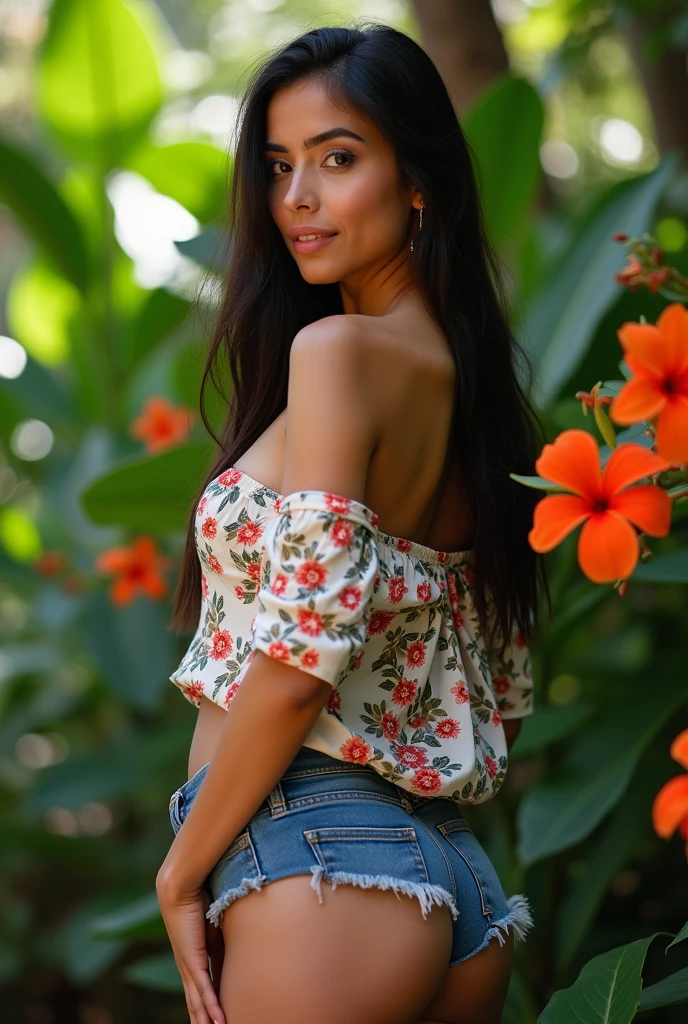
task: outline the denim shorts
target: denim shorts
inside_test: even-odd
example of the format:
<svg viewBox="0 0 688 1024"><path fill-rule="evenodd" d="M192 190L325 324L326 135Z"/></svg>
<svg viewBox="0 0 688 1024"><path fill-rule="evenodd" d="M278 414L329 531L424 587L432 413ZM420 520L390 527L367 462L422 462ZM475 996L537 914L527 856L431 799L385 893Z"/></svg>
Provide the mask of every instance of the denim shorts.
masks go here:
<svg viewBox="0 0 688 1024"><path fill-rule="evenodd" d="M507 899L494 867L460 811L460 805L447 799L417 796L388 781L370 766L341 761L311 748L301 747L283 776L204 881L212 900L206 917L219 926L224 911L239 898L271 881L294 875L311 875L311 886L322 904L321 886L323 879L335 888L337 884L351 884L366 888L392 889L400 899L403 894L418 899L423 918L434 905L448 905L453 919L453 942L449 966L454 966L481 951L495 936L503 946L509 928L522 940L533 923L526 896L516 894ZM175 834L179 831L207 771L207 763L170 798L170 817Z"/></svg>

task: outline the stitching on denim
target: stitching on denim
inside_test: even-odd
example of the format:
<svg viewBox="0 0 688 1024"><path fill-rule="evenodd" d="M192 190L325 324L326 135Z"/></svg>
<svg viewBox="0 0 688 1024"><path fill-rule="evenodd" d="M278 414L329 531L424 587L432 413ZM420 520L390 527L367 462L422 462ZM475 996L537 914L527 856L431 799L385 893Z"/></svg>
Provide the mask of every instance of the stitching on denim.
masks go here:
<svg viewBox="0 0 688 1024"><path fill-rule="evenodd" d="M442 833L450 844L462 858L466 864L474 878L481 900L483 915L487 917L493 914L492 908L488 901L479 877L471 861L465 853L452 840L450 834L444 831L443 827L440 823L437 827ZM469 834L474 835L471 831Z"/></svg>
<svg viewBox="0 0 688 1024"><path fill-rule="evenodd" d="M309 796L289 798L286 801L286 814L303 807L316 806L321 803L338 802L352 798L359 800L375 801L390 804L395 807L404 809L402 803L393 797L374 792L345 789L327 791Z"/></svg>
<svg viewBox="0 0 688 1024"><path fill-rule="evenodd" d="M375 770L365 766L353 766L348 763L338 767L334 766L330 767L301 769L296 769L293 771L287 771L282 777L282 781L286 780L304 778L310 776L317 776L327 774L364 774L369 775L372 771L376 774Z"/></svg>

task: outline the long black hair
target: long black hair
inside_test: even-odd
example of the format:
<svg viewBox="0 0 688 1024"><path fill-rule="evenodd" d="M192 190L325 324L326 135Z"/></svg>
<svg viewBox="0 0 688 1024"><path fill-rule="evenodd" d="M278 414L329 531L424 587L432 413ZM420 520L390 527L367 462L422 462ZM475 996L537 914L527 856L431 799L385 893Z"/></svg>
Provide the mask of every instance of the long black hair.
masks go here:
<svg viewBox="0 0 688 1024"><path fill-rule="evenodd" d="M494 621L506 641L516 629L529 640L538 614L538 574L548 589L541 557L527 543L534 504L542 495L510 479L509 472L531 475L545 435L528 397L533 381L533 366L509 328L498 259L486 236L472 155L439 72L425 51L407 35L382 23L358 22L355 27L320 27L303 34L265 60L252 75L239 108L238 133L228 211L231 254L203 376L200 400L202 418L219 447L203 486L236 462L287 406L289 350L295 334L306 325L328 315L344 313L338 284L311 285L302 277L270 213L264 147L268 104L277 90L308 78L318 80L331 100L373 121L392 146L402 179L419 189L424 205L424 222L409 256L411 274L428 307L447 337L456 365L453 443L459 450L473 522L476 612L486 626L490 593L494 601ZM184 631L195 627L200 615L201 570L194 539L195 502L189 517L186 541L170 625ZM227 418L220 437L214 433L204 410L204 392L209 380L223 394L222 363L232 382Z"/></svg>

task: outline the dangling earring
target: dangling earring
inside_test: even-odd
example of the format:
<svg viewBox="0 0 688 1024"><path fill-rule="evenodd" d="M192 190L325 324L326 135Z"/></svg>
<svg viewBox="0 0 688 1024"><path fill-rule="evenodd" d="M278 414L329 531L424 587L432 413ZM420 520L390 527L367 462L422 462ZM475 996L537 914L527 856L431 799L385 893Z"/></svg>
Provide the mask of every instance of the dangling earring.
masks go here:
<svg viewBox="0 0 688 1024"><path fill-rule="evenodd" d="M423 211L425 205L421 204L419 214L419 233L422 229L423 217ZM414 252L413 243L413 239L410 246L410 252Z"/></svg>

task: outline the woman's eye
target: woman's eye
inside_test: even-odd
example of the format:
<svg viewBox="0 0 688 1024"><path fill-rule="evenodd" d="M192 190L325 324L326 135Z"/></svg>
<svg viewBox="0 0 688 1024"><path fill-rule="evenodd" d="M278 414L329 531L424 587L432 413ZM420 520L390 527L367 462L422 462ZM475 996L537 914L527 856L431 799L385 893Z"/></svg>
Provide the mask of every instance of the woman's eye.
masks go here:
<svg viewBox="0 0 688 1024"><path fill-rule="evenodd" d="M349 151L345 150L333 150L323 156L323 166L337 169L344 168L351 165L357 159L356 155ZM275 178L280 177L280 173L286 166L287 172L290 168L289 163L282 159L274 159L268 162L267 168L270 177ZM335 163L325 163L332 158L334 158Z"/></svg>

